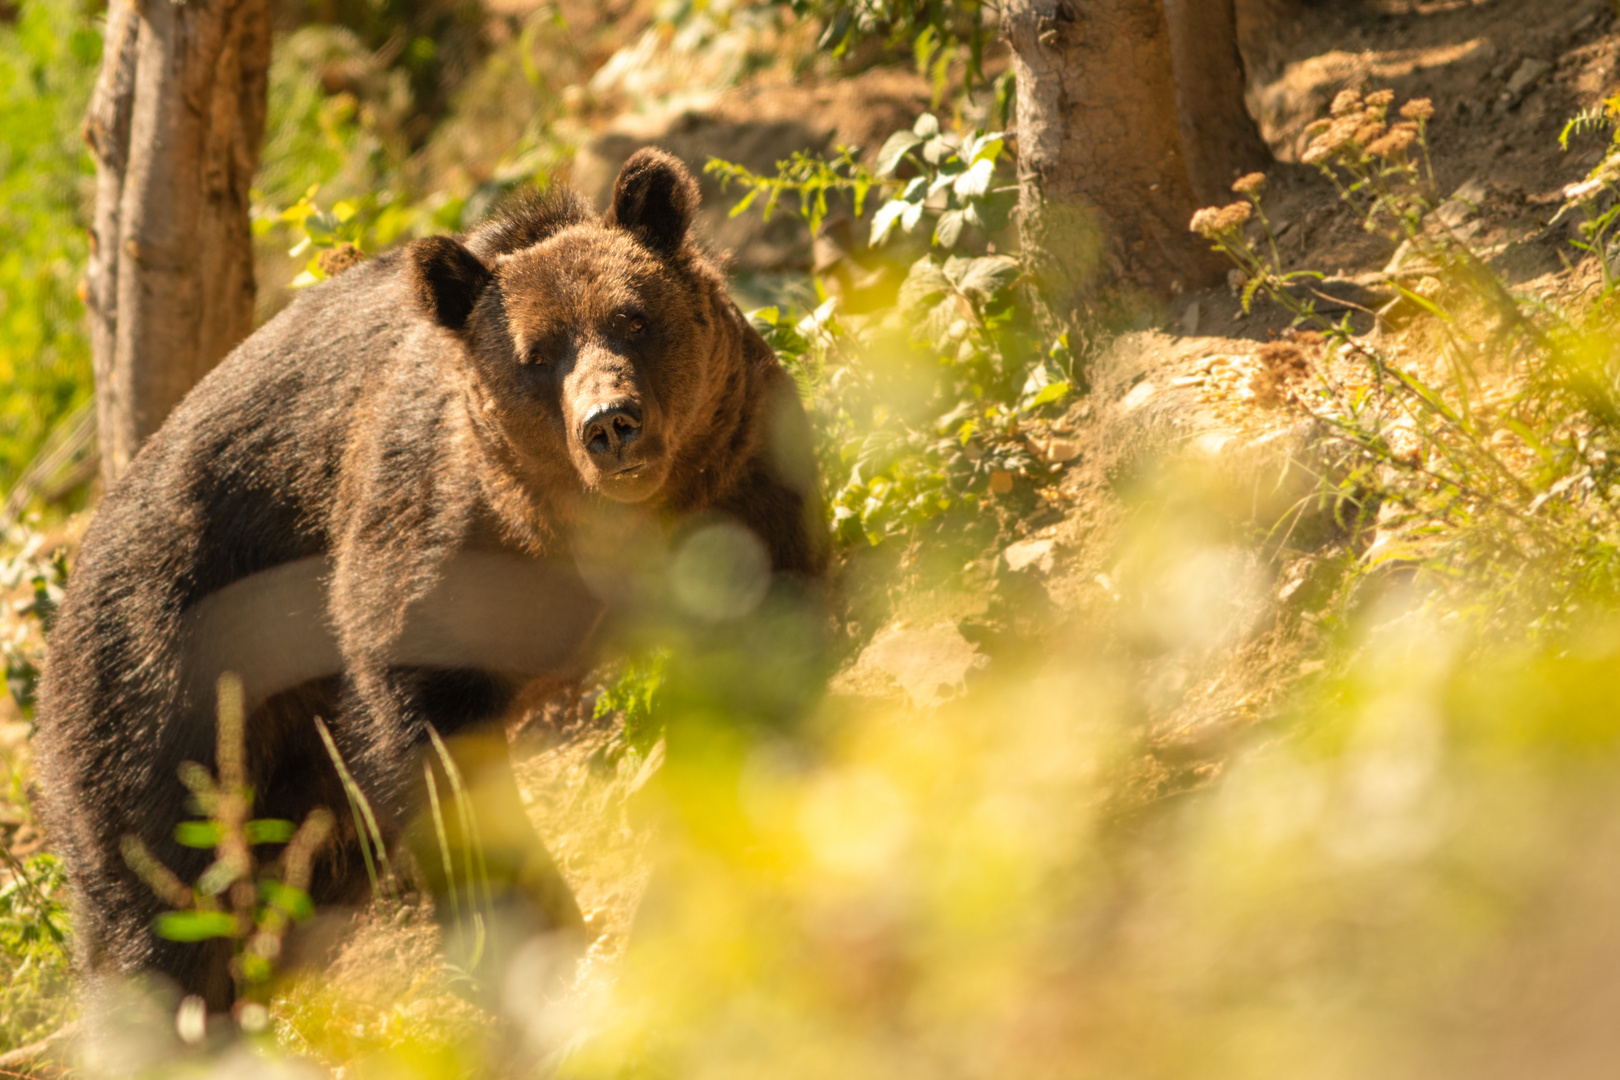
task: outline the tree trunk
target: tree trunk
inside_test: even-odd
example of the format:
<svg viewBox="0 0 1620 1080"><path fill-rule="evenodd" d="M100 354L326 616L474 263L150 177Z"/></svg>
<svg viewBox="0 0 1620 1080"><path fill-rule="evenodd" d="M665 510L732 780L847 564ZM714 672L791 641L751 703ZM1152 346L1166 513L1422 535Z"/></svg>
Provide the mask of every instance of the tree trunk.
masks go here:
<svg viewBox="0 0 1620 1080"><path fill-rule="evenodd" d="M1239 50L1235 0L1163 0L1169 32L1180 132L1194 193L1201 204L1216 205L1231 201L1230 184L1241 175L1265 169L1274 160L1245 104L1246 77L1243 58Z"/></svg>
<svg viewBox="0 0 1620 1080"><path fill-rule="evenodd" d="M271 33L269 0L112 0L103 65L91 102L85 133L99 168L88 287L103 480L111 483L186 392L252 329L255 284L248 195L263 139Z"/></svg>
<svg viewBox="0 0 1620 1080"><path fill-rule="evenodd" d="M1162 296L1220 281L1224 266L1187 227L1197 205L1180 139L1168 30L1159 0L1006 0L1002 23L1014 51L1017 104L1020 233L1027 263L1041 282L1042 298L1052 319L1067 320L1101 291L1138 288Z"/></svg>

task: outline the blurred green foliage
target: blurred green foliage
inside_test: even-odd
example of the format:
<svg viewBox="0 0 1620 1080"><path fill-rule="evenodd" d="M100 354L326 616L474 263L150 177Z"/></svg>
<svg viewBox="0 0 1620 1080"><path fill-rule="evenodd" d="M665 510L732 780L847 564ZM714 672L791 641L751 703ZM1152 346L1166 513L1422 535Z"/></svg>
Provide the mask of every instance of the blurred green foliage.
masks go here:
<svg viewBox="0 0 1620 1080"><path fill-rule="evenodd" d="M593 708L593 718L600 719L621 713L625 743L644 757L663 734L657 707L659 692L666 676L669 657L668 650L654 649L646 656L628 663L618 677L606 686Z"/></svg>
<svg viewBox="0 0 1620 1080"><path fill-rule="evenodd" d="M20 860L4 851L9 880L0 889L0 1050L15 1048L51 1033L72 1015L76 1008L70 990L70 960L67 942L66 878L59 860L50 853L37 853Z"/></svg>
<svg viewBox="0 0 1620 1080"><path fill-rule="evenodd" d="M43 552L43 538L35 532L23 540L20 547L0 563L0 588L12 593L24 592L27 598L14 601L11 614L11 632L0 639L0 655L3 659L6 689L25 719L32 719L35 705L46 636L57 607L63 596L67 580L66 550L59 548L52 552Z"/></svg>
<svg viewBox="0 0 1620 1080"><path fill-rule="evenodd" d="M421 144L450 106L457 89L488 52L487 13L479 0L276 0L280 25L292 25L314 31L316 39L338 30L343 58L372 57L386 68L411 105L401 131L413 148ZM341 62L324 64L314 85L328 93L341 92L355 71Z"/></svg>
<svg viewBox="0 0 1620 1080"><path fill-rule="evenodd" d="M84 307L78 294L87 258L88 200L94 169L79 132L101 55L101 40L90 8L73 0L22 0L15 21L0 22L0 383L7 391L0 399L0 490L7 489L36 453L54 425L91 394L90 366Z"/></svg>
<svg viewBox="0 0 1620 1080"><path fill-rule="evenodd" d="M122 857L170 908L157 916L151 927L156 936L181 943L223 939L232 945L231 975L239 1002L236 1016L246 1031L260 1031L269 1023L264 1005L285 938L295 923L310 921L316 912L307 892L312 863L335 826L331 810L318 806L300 826L284 819L252 818L254 791L248 783L242 690L232 675L219 680L217 776L196 762L184 762L179 774L204 818L178 823L174 839L184 847L213 850L216 857L195 882L183 882L148 851L138 837L123 837ZM278 845L276 859L262 860L258 850L265 845Z"/></svg>
<svg viewBox="0 0 1620 1080"><path fill-rule="evenodd" d="M1351 509L1363 573L1398 565L1417 569L1428 588L1453 590L1474 616L1513 634L1527 624L1538 633L1570 626L1587 604L1620 599L1620 355L1614 347L1620 284L1606 267L1595 295L1570 302L1516 288L1454 224L1478 211L1463 193L1441 199L1429 159L1428 124L1435 111L1429 99L1413 99L1394 111L1393 92L1339 93L1331 117L1315 122L1304 158L1335 184L1346 207L1366 231L1388 237L1404 270L1389 276L1393 297L1378 317L1409 331L1396 341L1358 334L1351 317L1320 314L1316 296L1299 286L1325 277L1319 271L1283 271L1274 230L1263 209L1264 181L1248 176L1233 187L1243 197L1223 208L1200 209L1190 226L1235 261L1244 276L1243 303L1264 295L1327 347L1319 357L1271 350L1273 391L1322 429L1323 493ZM1572 186L1564 214L1586 205L1591 213L1584 246L1604 260L1614 214L1606 206L1617 190L1611 170L1600 165L1587 184Z"/></svg>
<svg viewBox="0 0 1620 1080"><path fill-rule="evenodd" d="M1004 233L1016 188L1006 181L1001 131L946 130L934 114L923 114L912 127L891 134L867 168L846 148L829 160L798 154L767 177L725 161L710 161L707 170L747 189L732 213L758 208L767 219L785 199L816 232L836 198L858 215L870 195L882 199L871 220L869 241L879 265L844 267L845 278L901 276L898 287L875 302L851 282L830 277L818 282L815 307L771 306L751 313L751 320L796 378L815 423L835 530L842 542L877 544L890 537L912 537L927 523L941 528L946 515L991 526L978 512L1012 490L1014 477L1043 482L1053 476L1020 438L1020 423L1061 407L1073 387L1067 339L1042 344L1017 302L1020 262L994 250ZM840 311L853 300L862 310Z"/></svg>

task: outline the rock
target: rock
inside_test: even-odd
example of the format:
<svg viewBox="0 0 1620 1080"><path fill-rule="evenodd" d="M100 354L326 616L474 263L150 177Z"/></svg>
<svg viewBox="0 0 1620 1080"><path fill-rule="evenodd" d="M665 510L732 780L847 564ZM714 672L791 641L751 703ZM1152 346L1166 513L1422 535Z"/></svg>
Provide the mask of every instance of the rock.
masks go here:
<svg viewBox="0 0 1620 1080"><path fill-rule="evenodd" d="M880 632L861 654L856 667L885 675L899 685L918 708L929 708L948 700L963 690L967 673L988 663L988 658L978 652L977 646L967 641L953 623L945 622L925 629L916 629L894 626Z"/></svg>
<svg viewBox="0 0 1620 1080"><path fill-rule="evenodd" d="M1500 100L1504 107L1510 109L1516 106L1530 90L1534 88L1543 78L1553 70L1553 63L1538 57L1529 57L1522 61L1509 79L1506 87Z"/></svg>
<svg viewBox="0 0 1620 1080"><path fill-rule="evenodd" d="M1077 458L1082 452L1081 444L1077 440L1054 437L1038 445L1037 450L1040 459L1049 464L1061 464Z"/></svg>
<svg viewBox="0 0 1620 1080"><path fill-rule="evenodd" d="M1218 458L1223 450L1234 442L1236 437L1232 432L1220 430L1201 433L1189 443L1189 448L1193 455L1206 458Z"/></svg>
<svg viewBox="0 0 1620 1080"><path fill-rule="evenodd" d="M1131 413L1144 404L1155 394L1157 388L1151 381L1143 380L1136 385L1123 399L1120 411L1126 414Z"/></svg>
<svg viewBox="0 0 1620 1080"><path fill-rule="evenodd" d="M1476 213L1488 194L1485 184L1479 177L1472 177L1457 188L1448 199L1436 209L1435 214L1438 220L1448 227L1454 228Z"/></svg>
<svg viewBox="0 0 1620 1080"><path fill-rule="evenodd" d="M1003 551L1002 558L1010 571L1019 572L1033 568L1044 574L1052 572L1054 561L1054 541L1049 539L1022 541L1011 545Z"/></svg>

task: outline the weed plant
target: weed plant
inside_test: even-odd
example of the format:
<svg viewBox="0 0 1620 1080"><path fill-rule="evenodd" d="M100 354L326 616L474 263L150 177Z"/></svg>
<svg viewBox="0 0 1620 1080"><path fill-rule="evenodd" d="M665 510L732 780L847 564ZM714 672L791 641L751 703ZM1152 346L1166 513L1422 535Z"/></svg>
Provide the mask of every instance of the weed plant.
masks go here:
<svg viewBox="0 0 1620 1080"><path fill-rule="evenodd" d="M11 1050L47 1036L72 1019L76 1011L71 991L69 952L69 923L65 906L67 887L62 867L54 855L41 852L20 859L0 847L8 878L0 888L0 976L5 986L0 991L0 1049Z"/></svg>
<svg viewBox="0 0 1620 1080"><path fill-rule="evenodd" d="M872 219L869 246L884 258L871 270L851 261L862 282L819 281L811 310L766 307L749 316L797 380L816 428L836 536L846 544L915 536L919 528L955 511L958 523L1012 491L1015 477L1046 483L1053 474L1021 437L1021 426L1063 402L1072 390L1073 374L1066 338L1042 348L1014 302L1020 264L994 249L1016 192L997 174L1005 141L1001 131L947 132L933 114L924 114L912 128L891 134L868 169L848 147L829 160L800 155L780 164L776 176L760 176L736 164L711 160L707 170L747 189L732 213L756 207L768 218L786 197L815 232L836 198L858 216L873 195L883 198ZM900 281L884 290L882 280L898 269Z"/></svg>
<svg viewBox="0 0 1620 1080"><path fill-rule="evenodd" d="M174 838L185 847L214 850L216 858L195 883L184 883L135 837L126 837L122 852L127 862L171 909L155 920L153 933L176 942L228 941L232 952L230 970L237 994L236 1019L247 1032L261 1031L268 1024L269 983L287 935L294 924L315 914L307 891L315 859L334 828L332 813L324 808L314 809L302 824L252 817L253 792L247 781L246 748L241 684L232 676L220 679L216 777L198 763L187 762L179 774L204 818L180 823ZM270 865L261 865L256 849L266 845L279 846L280 853Z"/></svg>
<svg viewBox="0 0 1620 1080"><path fill-rule="evenodd" d="M1263 350L1265 394L1322 425L1323 498L1335 501L1364 546L1363 567L1416 566L1432 585L1464 588L1481 618L1509 625L1528 618L1549 629L1566 628L1584 600L1613 600L1619 581L1616 453L1619 447L1614 288L1606 275L1596 297L1563 300L1517 292L1453 226L1477 210L1460 195L1443 200L1434 189L1426 129L1434 108L1425 98L1408 102L1392 118L1393 94L1342 92L1330 115L1307 129L1315 136L1302 157L1329 178L1367 230L1385 236L1397 250L1389 282L1395 298L1376 314L1382 333L1356 334L1351 314L1333 320L1320 313L1319 271L1284 271L1263 203L1265 178L1257 173L1236 182L1237 203L1199 211L1190 226L1232 258L1242 273L1244 306L1263 295L1294 315L1292 343ZM1597 214L1586 234L1601 244L1612 222ZM1575 188L1571 199L1591 198L1589 190Z"/></svg>

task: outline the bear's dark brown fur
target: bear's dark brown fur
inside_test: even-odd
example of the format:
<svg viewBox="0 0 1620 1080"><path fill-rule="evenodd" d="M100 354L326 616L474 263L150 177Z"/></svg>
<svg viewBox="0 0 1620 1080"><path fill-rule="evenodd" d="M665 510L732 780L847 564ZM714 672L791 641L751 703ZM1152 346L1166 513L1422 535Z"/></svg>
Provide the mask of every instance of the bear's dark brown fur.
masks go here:
<svg viewBox="0 0 1620 1080"><path fill-rule="evenodd" d="M428 724L447 736L497 722L523 682L508 672L392 662L409 608L434 590L448 563L467 551L567 560L575 523L595 505L633 504L669 520L697 514L733 519L761 539L776 571L815 577L826 559L805 422L790 379L726 294L720 274L687 235L698 192L682 165L658 151L643 151L626 164L604 220L569 193L527 198L463 238L435 237L354 267L306 294L242 344L184 400L100 504L51 635L37 734L39 809L73 882L80 957L87 975L157 973L222 1009L233 996L224 948L160 941L150 927L162 905L120 854L124 836L135 836L186 880L194 880L212 854L178 846L173 829L189 815L176 771L184 760L213 763L213 695L185 669L187 618L228 585L302 561L322 570L342 673L279 692L248 716L248 755L259 815L299 820L315 805L347 806L311 717L327 717L338 747L391 838L400 838L416 808ZM510 870L553 926L577 925L580 915L537 841ZM351 844L328 855L311 890L318 904L358 902L369 889Z"/></svg>

